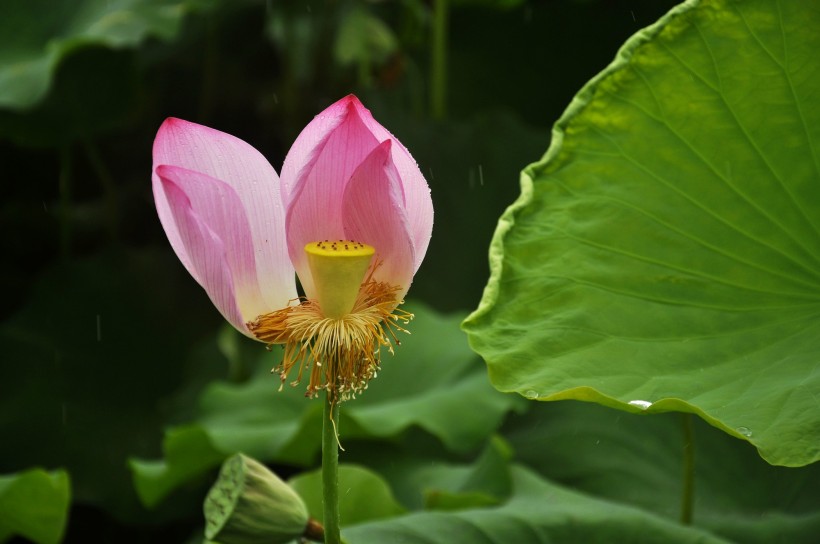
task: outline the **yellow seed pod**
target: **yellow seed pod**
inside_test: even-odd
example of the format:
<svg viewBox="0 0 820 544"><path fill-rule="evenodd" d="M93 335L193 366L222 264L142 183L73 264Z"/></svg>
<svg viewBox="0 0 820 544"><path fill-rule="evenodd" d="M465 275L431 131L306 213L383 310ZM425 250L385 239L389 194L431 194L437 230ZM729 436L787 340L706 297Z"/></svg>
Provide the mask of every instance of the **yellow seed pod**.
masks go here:
<svg viewBox="0 0 820 544"><path fill-rule="evenodd" d="M351 312L355 303L359 290L375 251L373 246L349 240L330 241L326 240L307 244L305 248L316 292L316 297L325 317L339 319Z"/></svg>

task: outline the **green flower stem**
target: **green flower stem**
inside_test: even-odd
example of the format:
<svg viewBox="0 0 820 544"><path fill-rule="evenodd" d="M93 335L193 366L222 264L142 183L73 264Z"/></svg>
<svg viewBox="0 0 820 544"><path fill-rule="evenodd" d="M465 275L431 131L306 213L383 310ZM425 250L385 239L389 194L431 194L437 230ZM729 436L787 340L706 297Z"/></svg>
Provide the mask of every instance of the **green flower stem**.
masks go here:
<svg viewBox="0 0 820 544"><path fill-rule="evenodd" d="M683 478L680 521L685 525L691 525L693 518L694 486L694 470L695 472L693 417L692 414L682 413L683 433Z"/></svg>
<svg viewBox="0 0 820 544"><path fill-rule="evenodd" d="M333 401L329 391L325 401L323 423L322 448L322 472L324 520L325 544L341 544L338 493L338 442L336 424L338 420L339 409L337 403Z"/></svg>
<svg viewBox="0 0 820 544"><path fill-rule="evenodd" d="M431 111L433 119L444 119L446 111L447 65L447 38L448 16L448 0L434 0L433 9L433 15L431 69Z"/></svg>

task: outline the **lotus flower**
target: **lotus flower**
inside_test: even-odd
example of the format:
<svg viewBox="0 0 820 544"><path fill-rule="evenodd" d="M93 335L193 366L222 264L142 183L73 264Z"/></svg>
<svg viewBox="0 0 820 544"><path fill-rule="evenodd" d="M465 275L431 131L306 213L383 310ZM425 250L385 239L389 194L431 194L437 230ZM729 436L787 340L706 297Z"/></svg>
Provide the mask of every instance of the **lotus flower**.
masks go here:
<svg viewBox="0 0 820 544"><path fill-rule="evenodd" d="M310 122L295 141L284 162L280 179L263 155L247 143L229 134L171 117L161 125L153 146L153 192L159 217L176 255L223 315L239 332L268 344L285 344L283 363L277 368L283 383L293 365L299 365L299 377L309 368L308 397L325 388L341 400L364 389L378 368L380 347L392 348L391 339L412 316L398 308L426 252L432 231L433 211L428 185L406 148L371 116L355 96L349 95L329 107ZM301 283L305 297L297 297L294 271Z"/></svg>

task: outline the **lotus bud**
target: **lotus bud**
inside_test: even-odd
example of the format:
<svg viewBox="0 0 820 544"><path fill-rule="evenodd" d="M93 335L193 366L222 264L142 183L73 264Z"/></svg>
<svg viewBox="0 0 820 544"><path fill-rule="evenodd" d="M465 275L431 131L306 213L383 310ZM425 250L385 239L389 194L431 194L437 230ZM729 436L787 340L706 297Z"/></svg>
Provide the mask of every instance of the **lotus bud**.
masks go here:
<svg viewBox="0 0 820 544"><path fill-rule="evenodd" d="M207 495L204 505L204 511L206 522L205 535L208 540L226 544L281 544L288 543L304 535L309 522L309 515L304 503L294 490L261 463L242 454L236 454L224 462L217 480Z"/></svg>

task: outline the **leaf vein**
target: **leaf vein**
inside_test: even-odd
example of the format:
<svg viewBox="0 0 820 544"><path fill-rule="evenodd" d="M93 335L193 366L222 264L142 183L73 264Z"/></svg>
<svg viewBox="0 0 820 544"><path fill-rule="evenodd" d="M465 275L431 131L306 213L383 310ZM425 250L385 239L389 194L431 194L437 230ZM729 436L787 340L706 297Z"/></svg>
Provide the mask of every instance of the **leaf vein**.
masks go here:
<svg viewBox="0 0 820 544"><path fill-rule="evenodd" d="M564 280L575 284L582 285L617 295L658 303L691 308L699 308L736 313L768 311L779 311L790 309L817 306L816 301L791 304L745 307L732 307L713 304L707 304L683 301L679 299L666 298L624 289L619 289L603 283L557 274L545 274L534 276L520 276L513 280L504 281L508 284L526 280L552 278ZM550 291L550 295L566 290L568 286ZM744 287L738 287L738 289L751 290ZM539 301L546 297L539 297Z"/></svg>
<svg viewBox="0 0 820 544"><path fill-rule="evenodd" d="M713 282L737 288L737 284L720 277L709 274L701 270L690 269L671 263L658 260L647 256L634 253L623 249L592 241L592 240L574 235L562 229L556 228L556 231L561 232L569 238L581 243L630 258L652 264L660 267L690 275L691 276L706 279ZM820 294L815 295L807 293L798 294L794 293L780 292L746 287L746 289L763 293L773 294L781 296L799 296L820 299Z"/></svg>
<svg viewBox="0 0 820 544"><path fill-rule="evenodd" d="M632 210L648 218L654 222L708 249L737 262L782 278L812 287L816 286L800 279L785 273L779 269L771 269L749 260L743 258L711 243L679 228L655 215L643 208L627 201L614 197L603 195L587 195L587 198L594 199L607 200ZM577 194L553 174L552 178L569 193L577 197Z"/></svg>
<svg viewBox="0 0 820 544"><path fill-rule="evenodd" d="M704 204L687 193L663 177L648 168L625 151L614 139L599 128L592 127L595 131L609 141L612 145L618 149L622 156L635 166L690 202L698 208L721 223L749 239L759 244L764 246L788 259L805 270L811 275L820 277L820 271L796 259L793 255L785 253L782 249L763 240L742 229L742 228L713 211Z"/></svg>
<svg viewBox="0 0 820 544"><path fill-rule="evenodd" d="M696 70L687 63L675 52L667 46L663 45L667 52L682 66L708 86L713 89L729 113L740 133L761 159L774 179L784 191L790 200L806 221L808 220L803 209L796 202L794 196L778 173L771 164L768 158L740 120L737 113L720 90L715 88ZM722 180L728 187L758 212L781 230L799 247L820 264L820 257L804 245L801 239L793 234L779 221L723 176L718 174L718 178ZM696 155L700 156L705 163L709 164L707 160L701 156L700 152L685 140L684 141ZM814 228L813 223L808 223ZM714 167L711 168L717 173Z"/></svg>
<svg viewBox="0 0 820 544"><path fill-rule="evenodd" d="M626 336L588 327L561 325L544 326L543 331L559 330L574 331L594 335L613 341L621 340L629 342L657 344L672 342L720 339L740 335L747 335L799 321L805 321L819 316L820 314L777 320L751 327L740 328L712 334L669 336L659 336L655 334L651 336ZM561 353L573 353L594 348L595 344L588 344L575 349L566 351ZM762 350L771 346L768 344L743 353L743 357ZM778 339L778 342L786 341L802 331L797 331Z"/></svg>
<svg viewBox="0 0 820 544"><path fill-rule="evenodd" d="M788 52L780 0L776 0L776 3L780 25L781 37L783 42L784 60L779 60L752 29L742 11L738 7L738 14L748 30L760 47L782 71L795 104L796 109L813 161L815 171L820 178L820 163L815 146L808 128L808 124L789 69ZM820 236L820 227L812 220L812 216L805 211L790 189L784 183L783 187L791 199L793 204L801 213L803 217L814 230L815 234Z"/></svg>

